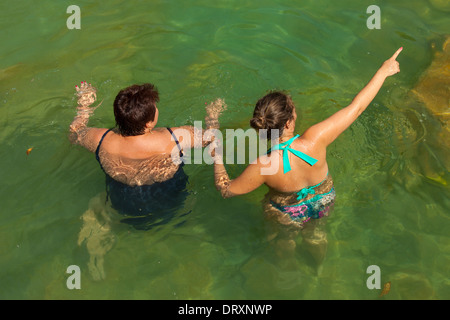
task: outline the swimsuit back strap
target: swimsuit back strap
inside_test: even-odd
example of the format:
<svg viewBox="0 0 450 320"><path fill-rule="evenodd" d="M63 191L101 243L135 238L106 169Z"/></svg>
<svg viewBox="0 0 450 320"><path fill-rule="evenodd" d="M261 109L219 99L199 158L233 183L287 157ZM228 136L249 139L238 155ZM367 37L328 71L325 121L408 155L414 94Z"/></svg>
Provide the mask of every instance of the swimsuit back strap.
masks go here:
<svg viewBox="0 0 450 320"><path fill-rule="evenodd" d="M327 175L324 180L323 180L319 183L313 186L312 186L305 188L304 188L297 192L298 198L297 196L297 200L300 200L306 197L310 194L315 194L315 190L314 189L319 186L326 180L328 176L328 172L327 171Z"/></svg>
<svg viewBox="0 0 450 320"><path fill-rule="evenodd" d="M108 174L105 171L102 165L99 157L99 153L100 147L105 137L113 128L112 128L108 130L102 135L102 136L97 147L95 152L96 158L99 163L100 167L105 173L108 178ZM110 198L110 192L108 187L106 184L106 197L105 204L107 203L109 198Z"/></svg>
<svg viewBox="0 0 450 320"><path fill-rule="evenodd" d="M297 135L287 141L277 145L272 148L271 147L271 151L278 150L282 150L283 152L283 161L284 173L290 172L291 168L288 155L288 151L292 153L296 156L300 158L312 166L319 160L316 159L311 157L300 151L290 148L290 146L294 140L301 136L297 134Z"/></svg>
<svg viewBox="0 0 450 320"><path fill-rule="evenodd" d="M172 128L166 127L167 129L171 134L178 147L179 151L180 158L181 157L183 157L183 153L179 142L178 140L171 129Z"/></svg>
<svg viewBox="0 0 450 320"><path fill-rule="evenodd" d="M298 157L300 158L312 166L318 161L317 159L313 158L306 154L300 151L294 149L288 148L288 150Z"/></svg>
<svg viewBox="0 0 450 320"><path fill-rule="evenodd" d="M101 165L99 157L99 153L100 147L105 137L112 129L112 128L108 130L103 134L103 135L100 140L95 152L96 158L99 163L100 163L100 167Z"/></svg>

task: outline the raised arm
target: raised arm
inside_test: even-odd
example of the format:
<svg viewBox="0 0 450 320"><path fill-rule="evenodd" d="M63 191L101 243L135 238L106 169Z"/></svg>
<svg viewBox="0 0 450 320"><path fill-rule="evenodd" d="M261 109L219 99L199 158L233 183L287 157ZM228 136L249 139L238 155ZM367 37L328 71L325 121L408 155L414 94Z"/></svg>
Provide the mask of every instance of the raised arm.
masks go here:
<svg viewBox="0 0 450 320"><path fill-rule="evenodd" d="M86 82L82 82L80 87L76 86L78 99L77 104L77 114L71 124L70 129L69 140L74 144L78 144L88 149L89 151L94 152L99 140L99 136L105 132L105 129L87 127L90 115L92 115L94 110L101 105L101 103L96 107L88 107L96 101L96 89Z"/></svg>
<svg viewBox="0 0 450 320"><path fill-rule="evenodd" d="M309 128L303 135L303 137L309 140L317 142L326 147L330 144L344 131L351 125L368 106L375 97L382 86L386 78L400 72L399 64L396 60L403 48L399 48L390 59L386 60L370 81L356 96L351 103L351 104L337 112L325 120Z"/></svg>
<svg viewBox="0 0 450 320"><path fill-rule="evenodd" d="M174 130L174 134L179 138L180 144L182 149L191 148L200 148L208 146L212 142L213 138L214 129L218 130L220 128L218 119L222 111L226 109L226 105L223 99L219 98L212 102L206 106L206 114L205 118L206 130L201 127L191 126L183 126L179 127Z"/></svg>

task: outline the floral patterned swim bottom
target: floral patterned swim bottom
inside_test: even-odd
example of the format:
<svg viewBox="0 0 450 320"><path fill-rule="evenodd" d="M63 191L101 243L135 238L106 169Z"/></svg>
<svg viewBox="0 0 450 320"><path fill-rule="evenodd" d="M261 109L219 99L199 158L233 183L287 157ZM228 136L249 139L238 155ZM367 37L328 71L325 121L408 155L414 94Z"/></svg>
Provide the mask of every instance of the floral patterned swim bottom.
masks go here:
<svg viewBox="0 0 450 320"><path fill-rule="evenodd" d="M328 213L334 204L336 194L335 193L334 186L329 192L322 194L318 194L311 198L294 205L280 205L272 201L271 202L272 206L284 213L289 215L292 220L301 224L302 225L311 219L318 219L325 216L328 216Z"/></svg>

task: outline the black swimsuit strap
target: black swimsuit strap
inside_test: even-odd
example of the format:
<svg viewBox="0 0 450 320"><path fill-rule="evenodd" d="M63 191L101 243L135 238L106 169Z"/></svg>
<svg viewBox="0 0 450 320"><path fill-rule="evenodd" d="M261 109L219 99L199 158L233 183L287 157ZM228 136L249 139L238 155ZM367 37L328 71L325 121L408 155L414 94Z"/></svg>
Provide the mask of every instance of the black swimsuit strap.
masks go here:
<svg viewBox="0 0 450 320"><path fill-rule="evenodd" d="M103 168L100 162L99 155L99 153L100 147L105 137L112 129L110 129L106 131L101 138L95 152L96 158L102 168L103 171Z"/></svg>
<svg viewBox="0 0 450 320"><path fill-rule="evenodd" d="M100 140L95 152L96 158L99 163L100 167L105 173L107 177L107 181L109 176L108 175L105 171L100 161L99 157L99 153L100 147L105 137L113 128L111 128L104 133ZM106 186L106 198L105 203L107 203L109 198L109 189L107 185Z"/></svg>
<svg viewBox="0 0 450 320"><path fill-rule="evenodd" d="M178 147L179 151L180 158L181 157L183 157L183 153L180 145L178 140L171 129L168 127L166 127L169 132L170 132L176 143Z"/></svg>

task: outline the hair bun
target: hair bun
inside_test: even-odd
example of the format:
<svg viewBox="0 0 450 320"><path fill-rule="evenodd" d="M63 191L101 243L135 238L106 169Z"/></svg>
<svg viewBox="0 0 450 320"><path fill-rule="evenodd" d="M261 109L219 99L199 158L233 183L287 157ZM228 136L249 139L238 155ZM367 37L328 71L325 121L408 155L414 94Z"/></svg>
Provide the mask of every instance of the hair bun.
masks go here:
<svg viewBox="0 0 450 320"><path fill-rule="evenodd" d="M267 126L266 119L262 117L253 117L250 121L250 125L255 129L266 129L266 124Z"/></svg>

